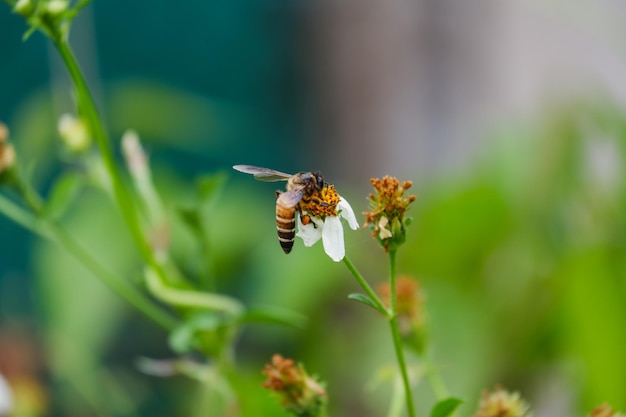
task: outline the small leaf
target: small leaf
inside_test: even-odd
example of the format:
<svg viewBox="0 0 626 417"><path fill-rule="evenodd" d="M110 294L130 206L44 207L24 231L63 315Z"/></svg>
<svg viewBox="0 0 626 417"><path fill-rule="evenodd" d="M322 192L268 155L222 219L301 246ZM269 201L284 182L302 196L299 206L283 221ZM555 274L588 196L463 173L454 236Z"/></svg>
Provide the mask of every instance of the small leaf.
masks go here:
<svg viewBox="0 0 626 417"><path fill-rule="evenodd" d="M448 417L452 415L456 409L463 401L457 398L452 397L439 401L433 408L431 412L430 417Z"/></svg>
<svg viewBox="0 0 626 417"><path fill-rule="evenodd" d="M193 349L194 345L194 329L190 326L186 324L183 324L172 331L169 335L168 342L171 349L175 352L179 354L184 354L189 352Z"/></svg>
<svg viewBox="0 0 626 417"><path fill-rule="evenodd" d="M206 338L201 342L196 338L200 333L209 334L207 333L217 334L232 323L232 319L212 312L199 312L192 315L184 322L170 333L168 341L171 349L180 354L188 353L195 348L199 347L201 343L206 343ZM221 337L217 336L209 341L209 343L218 345L221 341Z"/></svg>
<svg viewBox="0 0 626 417"><path fill-rule="evenodd" d="M384 315L388 314L387 313L386 311L380 309L372 299L368 296L364 294L358 293L352 293L348 295L348 298L351 299L358 301L369 306Z"/></svg>
<svg viewBox="0 0 626 417"><path fill-rule="evenodd" d="M222 190L225 183L228 177L226 173L222 172L218 172L211 175L206 175L199 178L196 184L198 194L200 201L204 202L208 202L217 196L218 193Z"/></svg>
<svg viewBox="0 0 626 417"><path fill-rule="evenodd" d="M182 207L177 209L177 213L182 220L189 229L195 233L198 233L202 228L202 221L200 215L195 207L186 208L188 207Z"/></svg>
<svg viewBox="0 0 626 417"><path fill-rule="evenodd" d="M82 185L82 177L74 173L67 173L60 177L54 184L45 207L45 214L52 219L57 219L64 213L73 201L79 190Z"/></svg>

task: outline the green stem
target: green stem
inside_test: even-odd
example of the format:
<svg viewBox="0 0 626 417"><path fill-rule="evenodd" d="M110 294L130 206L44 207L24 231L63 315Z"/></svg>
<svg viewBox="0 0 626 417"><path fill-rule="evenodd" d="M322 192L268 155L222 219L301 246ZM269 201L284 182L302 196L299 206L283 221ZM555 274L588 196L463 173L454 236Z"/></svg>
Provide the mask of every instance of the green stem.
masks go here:
<svg viewBox="0 0 626 417"><path fill-rule="evenodd" d="M213 311L222 311L235 317L239 316L243 312L244 308L240 302L233 298L226 296L213 293L208 293L170 287L166 283L161 281L159 276L149 269L145 271L147 285L152 294L159 299L171 305L184 307L205 309Z"/></svg>
<svg viewBox="0 0 626 417"><path fill-rule="evenodd" d="M350 261L347 256L344 256L343 261L352 274L355 278L359 284L367 294L375 305L378 311L390 318L390 312L384 305L377 294L371 287L356 268Z"/></svg>
<svg viewBox="0 0 626 417"><path fill-rule="evenodd" d="M23 227L58 244L71 254L106 285L136 308L147 317L164 328L170 330L177 326L177 320L156 305L140 291L125 280L112 273L101 264L69 235L57 225L42 217L35 217L4 196L0 195L0 210L4 215ZM35 195L34 191L30 191Z"/></svg>
<svg viewBox="0 0 626 417"><path fill-rule="evenodd" d="M396 312L396 293L395 289L396 275L396 252L391 250L390 255L390 309L386 308L379 297L350 261L346 255L343 259L345 264L380 312L384 314L389 319L393 342L399 368L400 368L405 394L408 413L410 417L416 417L415 412L406 362L404 356Z"/></svg>
<svg viewBox="0 0 626 417"><path fill-rule="evenodd" d="M118 169L107 134L98 114L95 104L78 63L69 45L62 37L57 37L52 40L67 68L76 90L78 108L82 116L87 120L91 132L98 147L106 170L111 181L113 196L127 226L144 261L161 276L166 278L162 268L155 258L153 251L143 233L137 212L130 194L123 181L122 176Z"/></svg>
<svg viewBox="0 0 626 417"><path fill-rule="evenodd" d="M390 296L391 312L390 325L394 347L398 364L401 374L405 392L405 397L408 414L411 417L415 417L416 415L413 403L413 398L411 392L411 387L400 334L399 329L396 307L397 302L396 287L396 250L389 251L390 263Z"/></svg>

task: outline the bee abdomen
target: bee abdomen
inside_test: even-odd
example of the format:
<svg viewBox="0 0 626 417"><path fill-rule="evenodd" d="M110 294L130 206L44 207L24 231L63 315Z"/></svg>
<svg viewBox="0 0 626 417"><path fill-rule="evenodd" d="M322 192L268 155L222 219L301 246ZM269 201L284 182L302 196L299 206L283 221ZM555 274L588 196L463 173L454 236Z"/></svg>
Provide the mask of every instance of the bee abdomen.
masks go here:
<svg viewBox="0 0 626 417"><path fill-rule="evenodd" d="M277 204L276 209L276 220L278 239L283 250L287 255L291 251L294 243L295 233L295 208L287 208Z"/></svg>

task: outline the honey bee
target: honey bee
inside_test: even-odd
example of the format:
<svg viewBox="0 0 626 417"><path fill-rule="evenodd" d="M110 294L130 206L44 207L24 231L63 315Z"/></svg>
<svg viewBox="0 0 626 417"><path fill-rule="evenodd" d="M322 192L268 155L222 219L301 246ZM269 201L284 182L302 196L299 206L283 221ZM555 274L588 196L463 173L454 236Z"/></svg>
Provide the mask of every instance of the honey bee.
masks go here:
<svg viewBox="0 0 626 417"><path fill-rule="evenodd" d="M322 191L326 184L321 173L317 172L302 172L292 175L280 172L272 169L248 165L236 165L232 167L238 171L253 175L256 180L266 182L287 181L286 190L285 192L276 191L276 223L279 243L286 254L290 253L293 247L295 235L296 223L295 215L297 210L299 214L303 225L305 225L311 222L310 216L303 214L301 203L309 203L313 201L323 206L327 204L318 200L314 195Z"/></svg>

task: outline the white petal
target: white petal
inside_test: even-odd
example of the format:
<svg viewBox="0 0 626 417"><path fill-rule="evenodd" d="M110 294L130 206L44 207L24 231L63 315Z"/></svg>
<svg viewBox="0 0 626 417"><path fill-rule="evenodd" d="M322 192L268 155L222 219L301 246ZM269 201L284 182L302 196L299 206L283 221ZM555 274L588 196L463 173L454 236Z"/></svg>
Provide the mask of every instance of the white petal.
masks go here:
<svg viewBox="0 0 626 417"><path fill-rule="evenodd" d="M349 203L344 198L340 197L340 201L337 205L337 209L340 210L340 216L344 218L348 223L351 229L356 230L359 226L354 213Z"/></svg>
<svg viewBox="0 0 626 417"><path fill-rule="evenodd" d="M13 398L11 390L8 384L1 374L0 377L0 414L2 416L11 414L13 407Z"/></svg>
<svg viewBox="0 0 626 417"><path fill-rule="evenodd" d="M345 250L342 224L339 217L326 217L322 231L322 240L325 252L333 261L338 262L344 258L345 254Z"/></svg>
<svg viewBox="0 0 626 417"><path fill-rule="evenodd" d="M296 235L302 239L306 247L310 247L322 238L322 230L325 223L320 219L311 217L311 221L308 225L303 225L299 215L296 215L297 227L298 231ZM317 226L316 228L314 222Z"/></svg>

